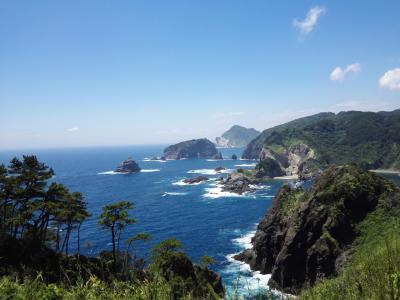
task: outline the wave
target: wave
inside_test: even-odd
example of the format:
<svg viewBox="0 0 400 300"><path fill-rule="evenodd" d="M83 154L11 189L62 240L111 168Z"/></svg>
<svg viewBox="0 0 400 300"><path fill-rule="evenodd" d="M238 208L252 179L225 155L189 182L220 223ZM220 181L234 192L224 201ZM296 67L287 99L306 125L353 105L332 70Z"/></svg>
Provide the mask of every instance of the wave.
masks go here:
<svg viewBox="0 0 400 300"><path fill-rule="evenodd" d="M168 161L159 159L152 159L146 158L142 160L145 162L154 162L165 163Z"/></svg>
<svg viewBox="0 0 400 300"><path fill-rule="evenodd" d="M255 167L256 165L256 163L252 163L250 164L238 164L234 166L236 167Z"/></svg>
<svg viewBox="0 0 400 300"><path fill-rule="evenodd" d="M260 271L252 271L249 265L244 262L238 261L233 258L238 253L234 253L226 256L227 264L221 273L236 281L240 273L238 288L239 287L237 292L243 297L252 296L256 295L258 291L263 290L268 290L275 294L276 292L269 287L268 282L271 277L271 274L261 274ZM252 230L247 233L231 240L233 243L240 247L241 251L251 248L251 239L255 234L256 230Z"/></svg>
<svg viewBox="0 0 400 300"><path fill-rule="evenodd" d="M225 169L220 171L216 171L213 169L200 169L196 170L190 170L186 173L193 174L211 175L226 174L228 174L233 172L233 170L231 169Z"/></svg>
<svg viewBox="0 0 400 300"><path fill-rule="evenodd" d="M179 192L164 192L164 194L162 196L164 197L169 195L172 196L181 196L186 195L189 193Z"/></svg>
<svg viewBox="0 0 400 300"><path fill-rule="evenodd" d="M186 183L185 184L184 179L181 180L177 182L172 183L172 185L182 186L186 186L199 185L205 182L205 181L198 182L194 183Z"/></svg>
<svg viewBox="0 0 400 300"><path fill-rule="evenodd" d="M130 173L117 172L113 171L106 171L104 172L100 172L96 174L101 175L125 175Z"/></svg>
<svg viewBox="0 0 400 300"><path fill-rule="evenodd" d="M206 193L204 194L203 195L204 198L208 198L215 199L223 197L241 197L245 198L252 197L254 198L256 196L249 194L251 193L246 192L240 195L239 194L225 191L222 191L222 186L220 185L216 185L216 187L208 188L205 189Z"/></svg>
<svg viewBox="0 0 400 300"><path fill-rule="evenodd" d="M244 250L249 249L252 247L251 241L254 236L256 232L256 230L252 230L246 234L232 240L232 241Z"/></svg>
<svg viewBox="0 0 400 300"><path fill-rule="evenodd" d="M139 172L147 173L152 172L158 172L161 170L159 169L143 169Z"/></svg>

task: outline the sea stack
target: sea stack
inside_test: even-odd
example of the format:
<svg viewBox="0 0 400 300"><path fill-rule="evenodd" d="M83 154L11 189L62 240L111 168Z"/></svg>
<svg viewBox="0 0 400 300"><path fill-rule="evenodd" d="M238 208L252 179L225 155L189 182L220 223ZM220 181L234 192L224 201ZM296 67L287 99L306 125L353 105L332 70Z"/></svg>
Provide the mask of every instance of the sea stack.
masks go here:
<svg viewBox="0 0 400 300"><path fill-rule="evenodd" d="M128 157L128 159L119 164L115 172L120 173L128 173L139 172L141 169L137 163L131 158L133 157Z"/></svg>
<svg viewBox="0 0 400 300"><path fill-rule="evenodd" d="M205 138L201 139L195 139L186 141L167 147L164 151L164 155L165 159L176 160L187 158L211 158L218 154L218 152L215 146L212 142Z"/></svg>

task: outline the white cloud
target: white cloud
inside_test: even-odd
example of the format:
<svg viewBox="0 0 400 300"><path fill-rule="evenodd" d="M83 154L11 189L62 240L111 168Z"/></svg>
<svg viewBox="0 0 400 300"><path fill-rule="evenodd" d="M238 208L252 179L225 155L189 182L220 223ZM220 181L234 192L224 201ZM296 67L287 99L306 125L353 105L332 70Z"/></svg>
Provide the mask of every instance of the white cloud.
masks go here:
<svg viewBox="0 0 400 300"><path fill-rule="evenodd" d="M79 127L75 126L75 127L68 128L67 131L70 132L76 132L80 130Z"/></svg>
<svg viewBox="0 0 400 300"><path fill-rule="evenodd" d="M330 75L330 79L334 81L346 79L345 78L348 73L358 74L361 70L361 65L358 63L353 63L344 68L340 67L336 67L331 73Z"/></svg>
<svg viewBox="0 0 400 300"><path fill-rule="evenodd" d="M396 68L391 70L386 71L384 75L379 79L379 83L380 87L385 88L387 88L393 90L400 90L400 68Z"/></svg>
<svg viewBox="0 0 400 300"><path fill-rule="evenodd" d="M293 25L299 29L301 33L301 34L305 35L311 32L317 23L318 20L321 15L326 11L324 7L317 6L313 6L308 12L304 20L300 21L298 19L294 19L293 21Z"/></svg>

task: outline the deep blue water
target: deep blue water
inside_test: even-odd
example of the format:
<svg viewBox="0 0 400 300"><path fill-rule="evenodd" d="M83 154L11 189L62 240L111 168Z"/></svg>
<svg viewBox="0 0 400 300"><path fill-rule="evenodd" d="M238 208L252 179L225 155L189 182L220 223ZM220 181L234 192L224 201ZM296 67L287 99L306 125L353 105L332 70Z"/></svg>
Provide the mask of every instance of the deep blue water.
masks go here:
<svg viewBox="0 0 400 300"><path fill-rule="evenodd" d="M241 197L228 195L208 194L219 192L213 180L197 185L183 186L176 183L185 178L203 174L212 179L222 175L211 174L214 168L221 166L229 169L250 168L254 161L244 160L236 160L210 161L201 159L161 162L143 161L147 158L162 154L163 146L129 146L118 147L40 150L0 152L0 162L7 164L13 156L22 156L22 154L36 154L40 160L53 168L56 174L53 180L65 184L72 191L81 191L85 197L92 217L83 224L81 233L82 253L96 255L99 251L111 248L109 233L101 229L96 219L104 205L117 201L126 200L134 202L135 208L130 215L139 221L125 231L123 239L140 232L148 232L152 238L150 243L136 245L138 256L147 257L150 247L166 238L175 237L182 242L185 252L195 261L205 254L213 257L217 263L212 267L223 276L224 283L230 291L240 271L242 289L257 286L259 281L246 268L228 259L228 255L238 252L248 245L250 233L254 231L258 222L270 205L274 194L283 182L279 181L268 182L264 188L251 195ZM143 172L125 175L111 173L119 162L132 155L142 168ZM230 158L234 152L240 158L242 149L221 149L224 158Z"/></svg>

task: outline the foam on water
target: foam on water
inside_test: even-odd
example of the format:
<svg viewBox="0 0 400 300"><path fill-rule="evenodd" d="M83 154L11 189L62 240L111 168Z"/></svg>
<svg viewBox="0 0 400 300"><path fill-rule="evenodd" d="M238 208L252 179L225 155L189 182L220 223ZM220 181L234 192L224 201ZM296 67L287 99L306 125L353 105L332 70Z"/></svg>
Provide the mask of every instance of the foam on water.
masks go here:
<svg viewBox="0 0 400 300"><path fill-rule="evenodd" d="M226 268L221 272L231 277L239 277L239 294L243 296L252 296L248 294L250 293L255 294L259 289L265 290L269 290L268 283L271 276L270 274L262 274L258 271L252 271L249 265L243 262L235 260L233 257L241 251L248 249L252 247L251 240L255 234L256 230L252 230L247 233L233 239L232 238L232 242L240 248L240 251L236 253L230 254L226 256L227 264Z"/></svg>
<svg viewBox="0 0 400 300"><path fill-rule="evenodd" d="M186 195L189 193L181 192L164 192L164 194L162 196L164 197L169 195L172 196L181 196Z"/></svg>
<svg viewBox="0 0 400 300"><path fill-rule="evenodd" d="M181 180L177 182L172 183L172 185L182 186L186 186L199 185L205 182L205 181L198 182L194 183L186 183L185 184L184 179Z"/></svg>
<svg viewBox="0 0 400 300"><path fill-rule="evenodd" d="M159 169L143 169L139 172L147 173L152 172L158 172L161 170Z"/></svg>
<svg viewBox="0 0 400 300"><path fill-rule="evenodd" d="M256 165L256 163L252 163L250 164L238 164L234 166L236 167L255 167Z"/></svg>
<svg viewBox="0 0 400 300"><path fill-rule="evenodd" d="M200 169L196 170L190 170L186 173L193 174L211 175L226 174L228 174L233 172L233 170L231 169L224 169L220 171L216 171L213 169Z"/></svg>
<svg viewBox="0 0 400 300"><path fill-rule="evenodd" d="M249 194L251 193L246 192L240 195L239 194L225 191L222 190L222 186L217 184L210 184L210 186L216 186L214 187L207 188L205 189L206 193L202 195L204 196L202 197L207 198L215 199L223 197L241 197L245 198L252 197L254 198L256 196Z"/></svg>
<svg viewBox="0 0 400 300"><path fill-rule="evenodd" d="M145 162L154 162L165 163L168 161L159 159L152 159L146 158L142 160Z"/></svg>
<svg viewBox="0 0 400 300"><path fill-rule="evenodd" d="M106 171L104 172L100 172L96 174L101 175L125 175L130 173L126 173L111 171Z"/></svg>

